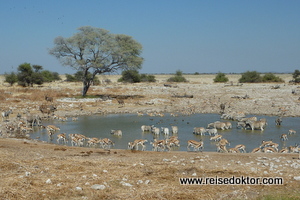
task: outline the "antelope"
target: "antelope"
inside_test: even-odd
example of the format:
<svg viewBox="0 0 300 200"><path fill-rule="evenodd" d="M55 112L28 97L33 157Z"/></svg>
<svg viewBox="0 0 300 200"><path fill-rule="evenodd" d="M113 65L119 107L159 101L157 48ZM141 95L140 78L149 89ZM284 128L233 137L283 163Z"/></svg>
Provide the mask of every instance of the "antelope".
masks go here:
<svg viewBox="0 0 300 200"><path fill-rule="evenodd" d="M281 125L282 121L281 117L280 117L276 119L275 122L276 125L279 126Z"/></svg>
<svg viewBox="0 0 300 200"><path fill-rule="evenodd" d="M152 141L151 143L153 147L153 151L158 151L159 149L164 150L166 149L164 148L170 149L166 141L167 140L158 140L154 139L153 143Z"/></svg>
<svg viewBox="0 0 300 200"><path fill-rule="evenodd" d="M289 151L287 147L282 149L278 152L281 153L289 153Z"/></svg>
<svg viewBox="0 0 300 200"><path fill-rule="evenodd" d="M51 129L47 131L48 136L51 141L52 139L53 134L54 136L54 130L51 130Z"/></svg>
<svg viewBox="0 0 300 200"><path fill-rule="evenodd" d="M96 145L101 141L97 138L89 138L88 142L87 140L87 144L90 148L92 146L96 147Z"/></svg>
<svg viewBox="0 0 300 200"><path fill-rule="evenodd" d="M122 136L122 131L120 130L111 130L111 134L112 134L116 136Z"/></svg>
<svg viewBox="0 0 300 200"><path fill-rule="evenodd" d="M262 152L261 148L259 147L255 148L250 152L253 153L257 153Z"/></svg>
<svg viewBox="0 0 300 200"><path fill-rule="evenodd" d="M54 126L56 125L49 125L47 126L46 127L46 128L49 132L49 130L54 131L59 131L60 129L61 128Z"/></svg>
<svg viewBox="0 0 300 200"><path fill-rule="evenodd" d="M282 141L288 140L287 134L282 134L280 137Z"/></svg>
<svg viewBox="0 0 300 200"><path fill-rule="evenodd" d="M196 150L200 151L201 148L201 152L203 150L203 146L204 144L202 140L198 141L200 142L194 140L190 140L186 143L188 143L187 148L189 152L190 150L189 146L190 147L193 147L195 152Z"/></svg>
<svg viewBox="0 0 300 200"><path fill-rule="evenodd" d="M291 153L299 153L299 146L297 145L293 146L290 146L289 149Z"/></svg>
<svg viewBox="0 0 300 200"><path fill-rule="evenodd" d="M9 115L13 113L13 112L10 108L10 110L2 112L2 121L4 121L4 117L6 121L7 119L8 121Z"/></svg>
<svg viewBox="0 0 300 200"><path fill-rule="evenodd" d="M57 137L57 143L59 144L61 140L65 145L67 143L66 134L67 133L60 133L62 134L58 134Z"/></svg>
<svg viewBox="0 0 300 200"><path fill-rule="evenodd" d="M296 134L296 131L292 129L291 128L288 132L289 136L291 134Z"/></svg>
<svg viewBox="0 0 300 200"><path fill-rule="evenodd" d="M262 148L268 146L274 142L272 140L268 141L265 141L263 140L260 146L260 148Z"/></svg>
<svg viewBox="0 0 300 200"><path fill-rule="evenodd" d="M167 141L169 147L177 146L178 148L180 145L180 141L179 141L177 136L171 136Z"/></svg>
<svg viewBox="0 0 300 200"><path fill-rule="evenodd" d="M119 105L125 106L125 103L123 99L117 99Z"/></svg>
<svg viewBox="0 0 300 200"><path fill-rule="evenodd" d="M110 139L106 138L102 139L99 141L99 142L102 147L105 148L107 147L108 149L112 146L110 145L114 145L114 144Z"/></svg>
<svg viewBox="0 0 300 200"><path fill-rule="evenodd" d="M78 117L72 117L72 121L77 121L78 119Z"/></svg>
<svg viewBox="0 0 300 200"><path fill-rule="evenodd" d="M222 139L222 135L216 135L212 137L211 136L210 140L219 141Z"/></svg>
<svg viewBox="0 0 300 200"><path fill-rule="evenodd" d="M217 152L221 152L221 151L225 153L227 153L228 152L226 148L226 145L223 145L219 143L215 145L217 146Z"/></svg>
<svg viewBox="0 0 300 200"><path fill-rule="evenodd" d="M130 149L132 149L136 148L137 151L138 149L139 144L141 147L142 145L142 151L145 151L146 148L145 143L149 142L148 141L143 139L136 139L138 140L134 140L134 142L129 142L128 147L130 147Z"/></svg>
<svg viewBox="0 0 300 200"><path fill-rule="evenodd" d="M240 151L236 148L231 148L227 151L230 153L240 153Z"/></svg>
<svg viewBox="0 0 300 200"><path fill-rule="evenodd" d="M274 148L270 147L264 147L263 150L263 152L268 153L276 153L277 152Z"/></svg>
<svg viewBox="0 0 300 200"><path fill-rule="evenodd" d="M220 146L221 145L227 146L226 145L228 144L230 147L230 144L227 139L223 138L219 141Z"/></svg>
<svg viewBox="0 0 300 200"><path fill-rule="evenodd" d="M241 144L238 145L236 145L235 148L242 151L244 153L246 153L245 147L246 149L245 145Z"/></svg>
<svg viewBox="0 0 300 200"><path fill-rule="evenodd" d="M200 135L198 134L203 135L204 135L206 131L207 130L203 127L195 127L193 130L193 134Z"/></svg>

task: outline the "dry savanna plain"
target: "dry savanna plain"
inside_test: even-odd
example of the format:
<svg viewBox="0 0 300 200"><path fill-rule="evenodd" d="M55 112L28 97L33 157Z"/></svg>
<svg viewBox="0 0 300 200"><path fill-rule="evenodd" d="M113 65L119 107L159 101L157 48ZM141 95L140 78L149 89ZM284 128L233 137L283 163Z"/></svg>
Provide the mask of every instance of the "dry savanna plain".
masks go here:
<svg viewBox="0 0 300 200"><path fill-rule="evenodd" d="M97 97L84 99L80 98L82 84L78 83L69 83L61 81L25 88L16 85L10 86L4 82L4 77L0 78L0 107L2 111L13 110L8 119L1 119L0 154L0 199L146 199L300 199L300 162L298 153L235 153L166 151L162 152L116 149L107 149L58 145L29 139L30 131L23 133L18 130L18 113L22 119L27 115L38 115L47 117L38 110L41 105L55 105L57 109L54 113L59 116L74 117L84 115L104 115L110 113L175 113L179 115L187 115L195 113L220 113L220 103L225 104L225 113L232 114L243 113L247 115L267 115L300 117L300 89L298 85L288 84L292 78L292 74L278 74L286 83L271 83L239 84L238 80L241 75L228 73L229 83L213 83L214 74L201 74L199 75L184 75L189 82L183 83L167 83L166 80L172 75L156 75L157 83L139 83L133 84L117 83L118 75L99 76L100 81L105 80L101 85L91 86L88 92L89 97ZM236 178L240 184L215 184L211 181L206 184L182 185L179 178L209 178ZM270 184L252 183L244 184L243 178L254 180L268 180ZM53 97L53 102L46 101L45 96ZM120 99L124 100L124 104L118 104Z"/></svg>

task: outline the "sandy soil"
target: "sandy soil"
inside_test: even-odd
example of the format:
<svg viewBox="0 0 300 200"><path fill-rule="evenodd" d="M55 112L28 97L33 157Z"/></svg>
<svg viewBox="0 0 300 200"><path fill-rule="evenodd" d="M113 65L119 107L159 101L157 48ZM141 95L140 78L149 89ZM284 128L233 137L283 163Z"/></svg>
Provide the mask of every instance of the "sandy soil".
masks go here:
<svg viewBox="0 0 300 200"><path fill-rule="evenodd" d="M25 117L26 113L42 115L39 110L39 106L53 104L57 106L56 115L65 116L71 116L116 113L174 113L182 115L194 113L220 113L220 103L226 103L225 113L233 114L243 112L247 115L261 114L287 116L299 116L299 99L298 86L287 84L292 76L287 74L281 74L286 83L278 84L236 84L240 75L230 75L231 84L215 84L212 80L215 75L187 75L188 83L166 83L167 75L157 76L158 82L149 84L142 83L136 84L124 84L116 83L118 76L106 76L99 79L109 79L113 82L107 85L93 86L87 93L100 98L82 99L74 98L80 96L81 84L60 82L46 84L42 87L24 88L16 86L10 87L1 81L0 92L1 110L13 109L12 113L7 121L1 123L0 152L0 199L271 199L275 198L296 199L300 198L298 190L300 185L299 176L300 162L296 153L283 154L253 153L232 154L209 152L148 152L125 150L107 150L96 148L72 147L68 146L48 144L43 142L27 139L25 134L7 130L6 126L16 126L18 113ZM239 177L278 177L283 179L283 184L277 185L180 185L179 178L202 178L215 176L224 178ZM54 97L54 102L45 102L45 94ZM126 105L120 105L116 99L123 99Z"/></svg>

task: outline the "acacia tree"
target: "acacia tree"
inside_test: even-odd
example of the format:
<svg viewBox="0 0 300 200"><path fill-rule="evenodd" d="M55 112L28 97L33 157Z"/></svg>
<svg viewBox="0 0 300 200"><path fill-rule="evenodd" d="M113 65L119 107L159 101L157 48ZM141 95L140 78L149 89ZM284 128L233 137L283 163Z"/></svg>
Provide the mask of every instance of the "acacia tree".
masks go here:
<svg viewBox="0 0 300 200"><path fill-rule="evenodd" d="M54 47L48 51L49 53L59 59L62 65L69 66L78 71L83 71L82 83L83 82L82 96L85 96L95 77L98 74L114 72L121 70L140 69L144 59L140 56L142 52L142 45L129 36L122 34L113 34L104 29L87 26L78 28L79 32L68 38L58 37L54 39ZM89 76L89 71L93 76Z"/></svg>

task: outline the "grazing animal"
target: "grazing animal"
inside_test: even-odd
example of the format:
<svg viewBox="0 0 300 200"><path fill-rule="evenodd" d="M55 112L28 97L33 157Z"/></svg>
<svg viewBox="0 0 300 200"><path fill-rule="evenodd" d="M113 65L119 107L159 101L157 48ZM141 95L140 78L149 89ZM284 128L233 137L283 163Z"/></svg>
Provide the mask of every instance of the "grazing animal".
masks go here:
<svg viewBox="0 0 300 200"><path fill-rule="evenodd" d="M255 148L250 152L253 153L257 153L262 152L262 149L259 147Z"/></svg>
<svg viewBox="0 0 300 200"><path fill-rule="evenodd" d="M226 128L226 124L224 122L216 121L216 122L208 124L207 128L213 128L225 130Z"/></svg>
<svg viewBox="0 0 300 200"><path fill-rule="evenodd" d="M149 142L146 140L140 139L136 139L138 140L134 140L134 142L129 142L128 144L128 148L130 149L134 149L138 150L138 149L139 144L142 148L142 151L145 151L146 148L145 143Z"/></svg>
<svg viewBox="0 0 300 200"><path fill-rule="evenodd" d="M222 135L216 135L212 137L211 136L210 140L219 141L222 139Z"/></svg>
<svg viewBox="0 0 300 200"><path fill-rule="evenodd" d="M111 130L111 134L112 134L116 136L122 136L122 131L120 130Z"/></svg>
<svg viewBox="0 0 300 200"><path fill-rule="evenodd" d="M282 134L280 137L282 141L288 140L287 134Z"/></svg>
<svg viewBox="0 0 300 200"><path fill-rule="evenodd" d="M125 103L123 99L117 99L119 105L125 106Z"/></svg>
<svg viewBox="0 0 300 200"><path fill-rule="evenodd" d="M193 147L195 152L196 150L200 151L201 148L201 152L203 150L203 146L204 144L202 140L198 141L200 142L193 140L189 140L188 143L187 147L188 151L190 151L190 147Z"/></svg>
<svg viewBox="0 0 300 200"><path fill-rule="evenodd" d="M289 136L291 134L296 134L296 131L292 129L291 128L288 132Z"/></svg>
<svg viewBox="0 0 300 200"><path fill-rule="evenodd" d="M172 134L178 134L178 127L176 126L171 126L172 130Z"/></svg>
<svg viewBox="0 0 300 200"><path fill-rule="evenodd" d="M2 112L2 121L3 121L5 120L3 119L8 120L10 114L14 112L10 109L10 110Z"/></svg>
<svg viewBox="0 0 300 200"><path fill-rule="evenodd" d="M193 134L200 135L204 135L204 134L206 131L207 130L203 127L195 127L193 130Z"/></svg>
<svg viewBox="0 0 300 200"><path fill-rule="evenodd" d="M218 132L216 128L211 128L213 129L206 129L205 132L207 132L210 136L214 135L214 136L218 135Z"/></svg>
<svg viewBox="0 0 300 200"><path fill-rule="evenodd" d="M50 97L46 95L45 98L46 101L53 102L53 97Z"/></svg>
<svg viewBox="0 0 300 200"><path fill-rule="evenodd" d="M64 133L60 133L62 134L58 134L57 137L57 142L59 145L61 140L65 145L67 141L66 134Z"/></svg>
<svg viewBox="0 0 300 200"><path fill-rule="evenodd" d="M161 131L166 135L169 135L169 128L165 127L161 127Z"/></svg>
<svg viewBox="0 0 300 200"><path fill-rule="evenodd" d="M280 116L279 118L275 119L275 124L279 126L282 124L282 120Z"/></svg>
<svg viewBox="0 0 300 200"><path fill-rule="evenodd" d="M239 150L243 153L246 153L246 146L242 144L238 144L240 145L236 145L235 148Z"/></svg>
<svg viewBox="0 0 300 200"><path fill-rule="evenodd" d="M152 130L152 127L151 126L143 125L141 127L142 132L147 132Z"/></svg>
<svg viewBox="0 0 300 200"><path fill-rule="evenodd" d="M266 122L260 121L254 121L248 120L247 122L246 120L246 125L249 125L250 126L252 130L259 129L262 131L263 131L266 124Z"/></svg>
<svg viewBox="0 0 300 200"><path fill-rule="evenodd" d="M158 135L160 134L160 129L158 127L154 127L153 125L151 132L152 131L153 134Z"/></svg>

